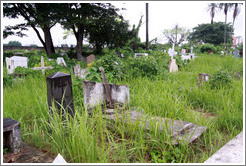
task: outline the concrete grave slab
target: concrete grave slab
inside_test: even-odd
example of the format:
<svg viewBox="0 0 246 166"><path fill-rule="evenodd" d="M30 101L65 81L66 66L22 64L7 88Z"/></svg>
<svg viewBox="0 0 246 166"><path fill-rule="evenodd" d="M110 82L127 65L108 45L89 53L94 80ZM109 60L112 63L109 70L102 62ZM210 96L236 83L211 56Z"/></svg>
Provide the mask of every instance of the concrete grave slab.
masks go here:
<svg viewBox="0 0 246 166"><path fill-rule="evenodd" d="M6 60L7 74L13 74L15 70L14 64L14 60L10 60L12 59L7 57L4 59Z"/></svg>
<svg viewBox="0 0 246 166"><path fill-rule="evenodd" d="M18 67L18 66L27 68L28 66L28 58L27 57L19 56L13 56L9 58L14 61L14 68Z"/></svg>
<svg viewBox="0 0 246 166"><path fill-rule="evenodd" d="M139 112L132 110L118 111L118 113L115 113L116 111L112 109L108 109L103 116L105 118L112 121L116 121L117 118L121 120L125 123L127 123L130 121L133 125L136 121L138 123L139 121L139 127L144 127L145 131L150 131L152 127L157 125L158 127L158 131L161 132L167 132L169 135L171 139L169 143L174 144L172 145L177 145L181 143L185 143L189 144L196 140L207 128L208 127L196 125L185 121L178 120L174 120L157 116L149 116L140 112Z"/></svg>
<svg viewBox="0 0 246 166"><path fill-rule="evenodd" d="M234 138L225 145L208 159L203 163L221 163L219 164L225 163L223 164L232 163L238 163L245 164L245 161L243 161L244 157L243 152L243 146L244 148L243 141L244 143L243 136L243 132L241 132Z"/></svg>

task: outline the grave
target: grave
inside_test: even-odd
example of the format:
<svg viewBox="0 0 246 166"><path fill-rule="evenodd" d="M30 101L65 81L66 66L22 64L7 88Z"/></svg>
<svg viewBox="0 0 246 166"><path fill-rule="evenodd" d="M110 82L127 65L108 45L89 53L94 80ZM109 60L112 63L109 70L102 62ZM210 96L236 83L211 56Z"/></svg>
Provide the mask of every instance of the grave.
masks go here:
<svg viewBox="0 0 246 166"><path fill-rule="evenodd" d="M181 57L182 60L186 60L195 59L195 53L193 53L193 47L191 47L191 51L188 55L182 54Z"/></svg>
<svg viewBox="0 0 246 166"><path fill-rule="evenodd" d="M170 73L173 72L177 72L178 71L178 67L176 63L176 59L170 59L168 66L168 69Z"/></svg>
<svg viewBox="0 0 246 166"><path fill-rule="evenodd" d="M213 163L220 164L237 163L245 164L244 160L243 149L244 145L242 144L244 143L243 136L243 131L236 136L236 137L231 140L214 154L205 161L204 163Z"/></svg>
<svg viewBox="0 0 246 166"><path fill-rule="evenodd" d="M95 56L96 55L92 54L87 57L86 58L87 65L94 62L95 60Z"/></svg>
<svg viewBox="0 0 246 166"><path fill-rule="evenodd" d="M172 119L155 116L150 116L146 114L132 110L128 109L129 107L129 86L125 85L120 85L108 84L105 77L103 68L100 68L101 74L102 72L103 83L100 83L88 81L83 81L84 101L84 105L87 105L89 109L88 110L90 115L92 112L92 108L97 106L100 104L103 110L103 118L114 122L120 120L121 122L126 123L136 124L144 128L147 132L152 129L153 125L158 128L158 131L168 133L170 138L170 142L166 142L175 145L182 143L190 143L196 140L207 128L207 127L197 125L187 122L179 120L172 120ZM126 105L127 107L122 109L122 107L116 108L115 102L119 105ZM113 106L109 106L111 101ZM107 103L106 106L101 103ZM119 111L118 108L123 110Z"/></svg>
<svg viewBox="0 0 246 166"><path fill-rule="evenodd" d="M18 67L18 66L26 68L28 67L28 58L27 57L17 56L13 56L9 58L11 63L12 59L14 63L14 65L13 63L14 68Z"/></svg>
<svg viewBox="0 0 246 166"><path fill-rule="evenodd" d="M15 70L14 64L14 60L9 59L11 58L6 57L5 60L6 60L7 74L13 74Z"/></svg>
<svg viewBox="0 0 246 166"><path fill-rule="evenodd" d="M89 73L88 71L86 74L86 70L89 68L80 68L80 64L78 64L74 66L74 75L77 76L81 77L81 78L85 79L86 77Z"/></svg>
<svg viewBox="0 0 246 166"><path fill-rule="evenodd" d="M134 56L134 58L145 56L148 56L148 53L135 53Z"/></svg>
<svg viewBox="0 0 246 166"><path fill-rule="evenodd" d="M61 105L73 118L74 114L74 108L73 99L72 86L71 75L60 72L57 72L51 75L46 78L47 86L47 94L48 104L49 108L53 107L52 106L53 101L56 108L56 109L60 110L61 109ZM62 110L63 115L64 114L64 110ZM50 108L51 112L52 114L52 109L51 110Z"/></svg>
<svg viewBox="0 0 246 166"><path fill-rule="evenodd" d="M58 65L62 65L66 66L66 64L63 58L62 57L58 57L56 61Z"/></svg>
<svg viewBox="0 0 246 166"><path fill-rule="evenodd" d="M116 54L120 57L123 58L124 56L121 52L117 51L116 50Z"/></svg>
<svg viewBox="0 0 246 166"><path fill-rule="evenodd" d="M233 52L233 56L234 58L238 58L239 56L239 52L236 47Z"/></svg>
<svg viewBox="0 0 246 166"><path fill-rule="evenodd" d="M45 69L52 69L55 67L48 66L44 66L44 60L42 55L41 58L41 67L35 67L31 69L34 70L42 70L42 73L45 74Z"/></svg>
<svg viewBox="0 0 246 166"><path fill-rule="evenodd" d="M10 118L4 118L3 121L3 135L4 141L3 145L7 147L8 148L10 153L14 153L15 154L20 152L21 150L21 136L20 123L17 121Z"/></svg>
<svg viewBox="0 0 246 166"><path fill-rule="evenodd" d="M204 82L209 81L209 79L210 75L206 73L201 73L199 74L198 75L198 87L201 87Z"/></svg>

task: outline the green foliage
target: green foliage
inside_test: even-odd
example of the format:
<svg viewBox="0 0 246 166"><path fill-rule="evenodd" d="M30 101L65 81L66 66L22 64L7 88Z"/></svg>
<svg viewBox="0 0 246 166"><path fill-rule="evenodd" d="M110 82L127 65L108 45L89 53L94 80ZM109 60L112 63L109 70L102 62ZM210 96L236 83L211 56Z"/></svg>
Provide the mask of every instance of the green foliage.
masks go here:
<svg viewBox="0 0 246 166"><path fill-rule="evenodd" d="M205 53L207 53L210 49L211 53L212 51L215 52L216 50L214 46L212 44L206 43L207 44L203 44L200 49L200 52Z"/></svg>
<svg viewBox="0 0 246 166"><path fill-rule="evenodd" d="M15 73L18 73L27 74L27 77L42 77L42 71L40 70L33 70L30 68L26 68L18 66L18 67L15 68Z"/></svg>
<svg viewBox="0 0 246 166"><path fill-rule="evenodd" d="M6 147L4 148L3 149L3 154L6 154L8 152L8 148Z"/></svg>
<svg viewBox="0 0 246 166"><path fill-rule="evenodd" d="M202 41L206 43L214 44L216 45L224 43L224 34L225 24L222 22L215 22L212 24L208 23L204 24L199 24L197 27L193 28L193 33L192 31L189 37L189 40L193 42L198 42ZM226 25L227 33L227 43L231 43L232 41L233 29L232 25L228 24Z"/></svg>
<svg viewBox="0 0 246 166"><path fill-rule="evenodd" d="M229 87L229 89L232 85L232 79L229 75L229 74L224 71L220 70L219 69L216 73L212 74L211 73L211 77L209 81L211 88L216 88Z"/></svg>

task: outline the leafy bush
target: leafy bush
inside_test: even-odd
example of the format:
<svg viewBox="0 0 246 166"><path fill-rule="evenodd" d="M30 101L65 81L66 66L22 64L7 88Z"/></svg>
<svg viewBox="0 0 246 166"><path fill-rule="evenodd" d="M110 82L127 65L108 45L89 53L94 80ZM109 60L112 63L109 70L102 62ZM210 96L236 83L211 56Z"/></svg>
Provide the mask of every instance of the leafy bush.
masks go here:
<svg viewBox="0 0 246 166"><path fill-rule="evenodd" d="M224 87L231 87L232 85L232 79L229 74L224 71L219 70L219 71L213 74L212 73L210 79L209 83L212 89L214 88L218 89Z"/></svg>
<svg viewBox="0 0 246 166"><path fill-rule="evenodd" d="M216 50L214 46L211 44L207 43L203 45L202 45L200 49L201 52L204 53L208 52L210 49L211 53L212 51L215 52Z"/></svg>

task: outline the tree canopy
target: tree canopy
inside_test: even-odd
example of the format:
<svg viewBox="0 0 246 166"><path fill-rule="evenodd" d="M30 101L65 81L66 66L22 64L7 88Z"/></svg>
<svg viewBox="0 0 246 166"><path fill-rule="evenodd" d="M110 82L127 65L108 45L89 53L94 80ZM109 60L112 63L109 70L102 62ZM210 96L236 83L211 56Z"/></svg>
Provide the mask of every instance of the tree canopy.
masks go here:
<svg viewBox="0 0 246 166"><path fill-rule="evenodd" d="M205 24L200 24L196 27L193 28L193 33L192 31L189 37L189 40L194 42L198 42L203 41L203 42L217 45L224 43L224 34L225 24L222 22L215 22L212 24L209 23ZM231 24L229 23L230 24L226 24L227 34L227 42L230 43L232 42L233 28Z"/></svg>

